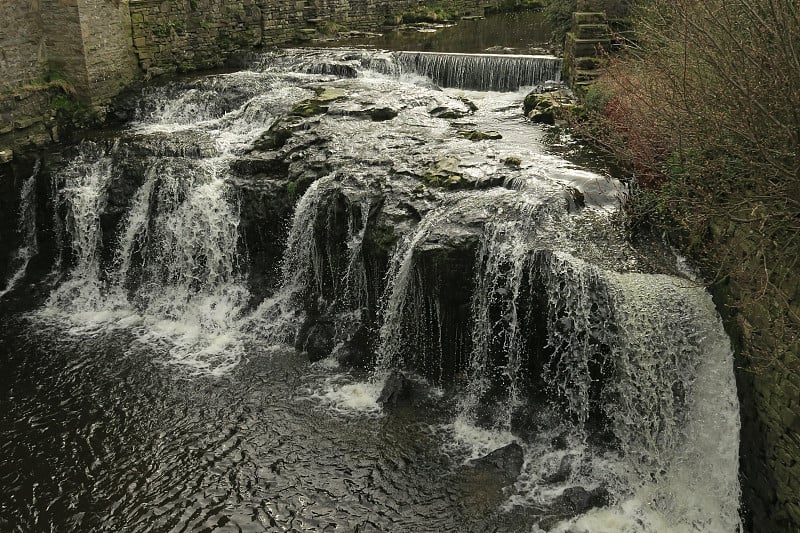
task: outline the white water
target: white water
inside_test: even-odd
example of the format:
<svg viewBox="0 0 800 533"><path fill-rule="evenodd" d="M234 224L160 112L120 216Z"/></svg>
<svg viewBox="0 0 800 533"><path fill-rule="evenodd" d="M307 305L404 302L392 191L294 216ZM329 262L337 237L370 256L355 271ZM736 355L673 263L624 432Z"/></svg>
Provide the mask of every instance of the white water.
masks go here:
<svg viewBox="0 0 800 533"><path fill-rule="evenodd" d="M77 158L55 179L60 183L59 200L67 208L66 226L75 263L69 278L51 296L41 315L50 319L66 319L73 322L73 334L95 334L108 329L123 328L133 332L138 340L165 353L165 364L177 364L194 373L223 374L235 366L243 355L242 314L250 295L241 278L238 205L228 181L229 165L234 155L251 144L274 120L272 103L281 99L256 93L260 87L267 87L264 76L247 73L222 76L209 89L190 89L176 98L156 92L156 109L141 112L142 118L131 130L152 147L154 156L146 160L144 181L132 199L112 255L116 258L110 268L101 272L102 234L99 215L103 210L111 183L119 177L116 160L119 146L108 149L86 143ZM208 95L245 82L253 83L241 104L228 111Z"/></svg>
<svg viewBox="0 0 800 533"><path fill-rule="evenodd" d="M14 289L17 284L25 275L31 258L37 254L39 250L36 225L36 181L41 165L41 161L37 159L31 176L24 182L20 192L20 198L18 224L17 230L22 242L11 259L11 267L14 269L5 286L0 292L0 299Z"/></svg>

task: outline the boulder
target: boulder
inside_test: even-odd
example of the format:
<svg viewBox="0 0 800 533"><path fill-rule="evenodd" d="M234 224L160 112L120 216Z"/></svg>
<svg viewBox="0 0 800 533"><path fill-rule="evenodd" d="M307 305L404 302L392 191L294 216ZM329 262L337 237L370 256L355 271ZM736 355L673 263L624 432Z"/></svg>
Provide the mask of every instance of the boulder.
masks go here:
<svg viewBox="0 0 800 533"><path fill-rule="evenodd" d="M513 482L520 475L524 461L524 455L522 447L515 441L505 446L495 450L483 457L474 460L470 463L474 468L482 470L499 476L509 483Z"/></svg>
<svg viewBox="0 0 800 533"><path fill-rule="evenodd" d="M580 486L576 486L565 489L563 493L554 500L546 512L546 516L539 522L539 527L547 532L560 522L571 519L588 511L594 508L607 506L610 502L610 495L605 487L598 487L590 491Z"/></svg>
<svg viewBox="0 0 800 533"><path fill-rule="evenodd" d="M566 89L550 90L543 92L546 89L539 89L528 94L523 101L523 112L525 116L533 122L551 125L555 124L557 120L565 119L576 106L571 94Z"/></svg>
<svg viewBox="0 0 800 533"><path fill-rule="evenodd" d="M568 479L572 472L572 463L574 459L574 455L565 455L562 459L557 470L550 474L543 477L543 480L547 483L562 483Z"/></svg>
<svg viewBox="0 0 800 533"><path fill-rule="evenodd" d="M385 408L392 408L402 404L410 399L413 386L413 383L401 372L394 369L386 380L383 388L377 400L377 402Z"/></svg>
<svg viewBox="0 0 800 533"><path fill-rule="evenodd" d="M322 360L330 355L334 347L335 329L334 325L331 321L319 318L309 318L301 327L295 342L295 349L306 353L312 362Z"/></svg>
<svg viewBox="0 0 800 533"><path fill-rule="evenodd" d="M502 136L499 132L493 131L465 130L457 130L457 135L472 141L495 140L501 139Z"/></svg>

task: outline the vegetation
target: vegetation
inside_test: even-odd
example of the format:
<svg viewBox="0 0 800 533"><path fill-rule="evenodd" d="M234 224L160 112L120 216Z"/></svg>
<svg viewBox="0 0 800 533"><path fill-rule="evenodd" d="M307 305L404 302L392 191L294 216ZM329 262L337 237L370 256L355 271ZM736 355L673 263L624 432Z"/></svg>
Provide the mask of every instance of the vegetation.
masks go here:
<svg viewBox="0 0 800 533"><path fill-rule="evenodd" d="M420 5L402 13L400 17L402 23L406 24L423 22L434 23L454 20L458 12L452 6L442 5L434 5L428 6L424 5Z"/></svg>
<svg viewBox="0 0 800 533"><path fill-rule="evenodd" d="M585 95L590 119L581 126L582 132L604 146L633 173L635 193L630 204L634 229L650 229L677 237L717 280L730 282L735 298L733 309L744 337L761 335L759 362L777 368L797 365L800 301L800 194L800 76L800 9L795 0L743 0L734 3L721 0L644 0L633 13L637 40L622 56L612 59L601 81Z"/></svg>
<svg viewBox="0 0 800 533"><path fill-rule="evenodd" d="M577 9L577 0L549 0L544 7L543 14L545 22L552 31L551 41L558 47L563 46L565 38L571 27L572 21L572 15Z"/></svg>

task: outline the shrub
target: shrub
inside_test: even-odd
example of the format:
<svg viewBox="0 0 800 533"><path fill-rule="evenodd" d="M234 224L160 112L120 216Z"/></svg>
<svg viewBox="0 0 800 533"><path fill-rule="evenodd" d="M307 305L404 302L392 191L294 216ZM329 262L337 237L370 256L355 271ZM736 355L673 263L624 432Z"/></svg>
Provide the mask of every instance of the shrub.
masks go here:
<svg viewBox="0 0 800 533"><path fill-rule="evenodd" d="M752 311L770 300L771 335L790 346L800 324L796 268L800 251L800 197L796 192L800 184L800 54L796 53L800 36L800 13L795 0L743 0L734 3L721 0L651 0L641 3L633 15L638 44L630 46L624 55L612 60L596 90L590 119L581 130L604 146L629 167L640 192L630 205L635 226L653 228L679 236L713 276L731 278L741 290L738 308ZM781 355L763 353L774 361Z"/></svg>

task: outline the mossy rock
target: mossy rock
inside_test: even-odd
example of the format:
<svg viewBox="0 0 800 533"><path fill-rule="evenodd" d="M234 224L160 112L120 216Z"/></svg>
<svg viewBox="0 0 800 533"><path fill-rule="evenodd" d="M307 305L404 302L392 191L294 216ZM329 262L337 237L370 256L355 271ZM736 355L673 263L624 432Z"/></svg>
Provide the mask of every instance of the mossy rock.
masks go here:
<svg viewBox="0 0 800 533"><path fill-rule="evenodd" d="M494 140L501 139L502 135L498 132L494 131L464 130L460 130L456 133L462 137L472 141Z"/></svg>
<svg viewBox="0 0 800 533"><path fill-rule="evenodd" d="M291 115L303 117L309 117L322 114L327 113L332 102L344 98L347 94L344 90L336 88L319 87L315 89L316 96L298 103L293 106L290 112Z"/></svg>
<svg viewBox="0 0 800 533"><path fill-rule="evenodd" d="M392 108L386 107L382 107L378 108L372 108L366 111L370 117L372 121L378 122L390 120L394 118L398 115L398 111Z"/></svg>
<svg viewBox="0 0 800 533"><path fill-rule="evenodd" d="M259 139L254 142L253 148L260 151L275 150L281 149L293 135L295 131L304 127L305 123L302 119L283 117L271 125L268 130L261 135Z"/></svg>
<svg viewBox="0 0 800 533"><path fill-rule="evenodd" d="M561 90L557 90L543 93L535 92L529 93L525 98L523 102L523 112L525 116L533 122L537 123L553 125L556 121L572 116L575 105L573 97L567 91Z"/></svg>

